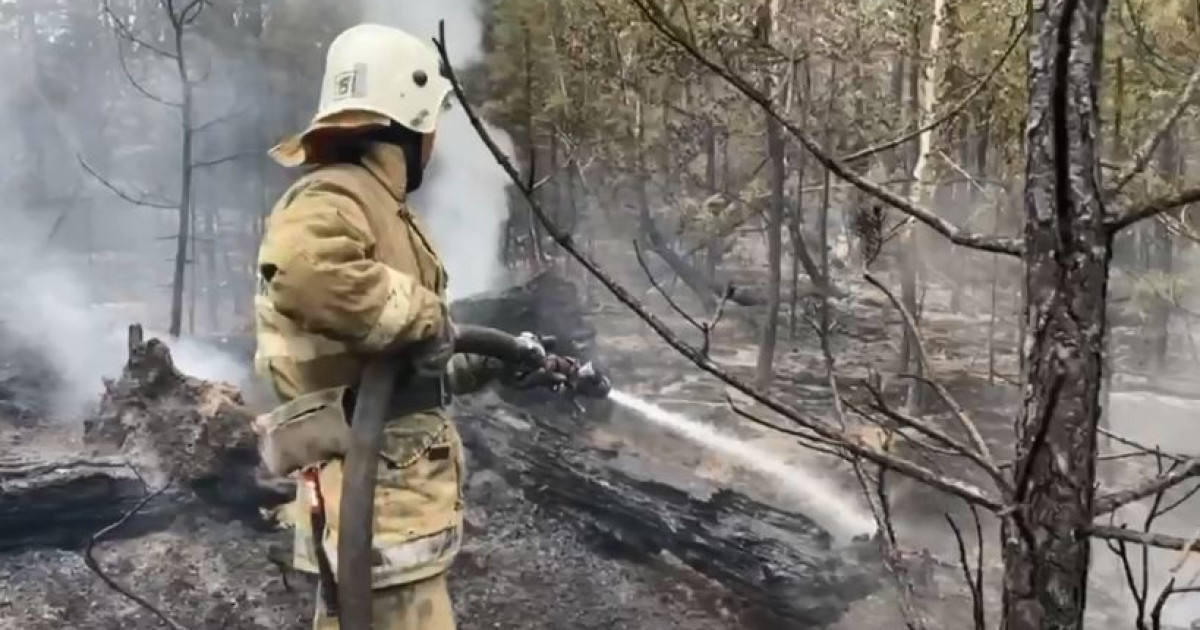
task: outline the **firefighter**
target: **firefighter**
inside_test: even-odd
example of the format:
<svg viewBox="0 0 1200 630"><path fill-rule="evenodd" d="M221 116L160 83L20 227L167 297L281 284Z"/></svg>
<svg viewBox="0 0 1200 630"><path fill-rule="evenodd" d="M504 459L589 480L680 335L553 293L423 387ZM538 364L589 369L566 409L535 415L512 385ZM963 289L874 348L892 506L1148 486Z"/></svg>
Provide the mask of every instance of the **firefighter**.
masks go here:
<svg viewBox="0 0 1200 630"><path fill-rule="evenodd" d="M281 197L267 220L258 260L259 288L256 300L257 368L284 403L265 417L265 427L310 427L279 436L303 434L306 449L314 443L312 436L344 432L355 385L367 357L384 353L418 357L421 370L448 374L448 389L460 394L484 386L497 366L452 353L453 329L446 310L447 273L424 227L407 202L407 195L420 186L434 145L438 122L452 88L433 48L405 31L366 23L346 30L329 47L318 110L308 128L271 149L272 158L286 167L303 167L307 170ZM395 418L386 425L375 499L374 564L372 568L374 630L452 630L455 626L445 575L460 547L462 533L464 456L460 437L444 408L434 403L429 409ZM321 576L315 629L338 628L334 583L343 463L332 446L322 459L305 466L296 501L284 511L295 530L295 567ZM286 438L267 441L286 452Z"/></svg>

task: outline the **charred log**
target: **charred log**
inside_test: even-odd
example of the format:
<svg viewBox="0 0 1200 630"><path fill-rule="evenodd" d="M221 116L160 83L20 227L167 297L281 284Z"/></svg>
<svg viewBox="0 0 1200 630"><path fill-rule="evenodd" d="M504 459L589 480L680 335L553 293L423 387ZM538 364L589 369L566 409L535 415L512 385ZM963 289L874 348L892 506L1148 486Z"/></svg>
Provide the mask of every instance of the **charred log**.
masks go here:
<svg viewBox="0 0 1200 630"><path fill-rule="evenodd" d="M665 551L696 572L719 585L744 606L745 617L757 627L821 627L839 619L851 602L866 596L877 587L871 570L859 562L865 549L835 550L830 535L804 514L786 512L729 490L717 490L702 498L667 483L643 478L622 468L616 453L586 442L582 425L558 417L527 413L513 415L503 408L468 412L459 419L473 469L492 470L542 508L562 512L592 536L600 548L637 562L654 564Z"/></svg>
<svg viewBox="0 0 1200 630"><path fill-rule="evenodd" d="M32 452L8 452L0 462L0 551L30 547L78 547L97 530L120 518L146 495L146 486L136 469L117 458L64 459L51 460ZM171 499L163 495L145 506L135 528L122 532L126 537L165 526L171 518L166 508Z"/></svg>

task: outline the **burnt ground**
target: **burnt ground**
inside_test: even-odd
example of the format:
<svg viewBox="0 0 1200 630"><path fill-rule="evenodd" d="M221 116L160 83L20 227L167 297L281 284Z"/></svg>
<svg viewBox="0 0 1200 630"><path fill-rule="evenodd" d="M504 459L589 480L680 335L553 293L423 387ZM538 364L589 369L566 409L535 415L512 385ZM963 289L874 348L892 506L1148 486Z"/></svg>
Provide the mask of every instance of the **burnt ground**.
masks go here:
<svg viewBox="0 0 1200 630"><path fill-rule="evenodd" d="M659 569L604 556L573 523L536 509L497 477L482 472L473 478L469 498L473 503L470 537L453 573L452 584L461 628L570 628L659 629L686 628L721 630L741 627L705 591L714 592L712 585L687 583L697 579L664 563ZM291 534L256 530L236 520L220 519L211 514L181 514L168 530L97 545L95 554L107 574L152 603L182 626L191 629L280 630L309 628L314 583L307 575L286 571L272 559L287 558ZM40 550L3 556L0 562L0 628L31 630L55 629L136 630L165 627L151 613L113 592L85 566L81 553L71 550Z"/></svg>
<svg viewBox="0 0 1200 630"><path fill-rule="evenodd" d="M758 619L752 606L666 552L653 555L618 544L584 515L544 498L531 497L488 468L472 465L468 488L468 539L451 578L462 628L757 629L791 627ZM105 572L188 629L307 628L314 587L309 577L283 569L290 551L290 534L263 528L243 514L228 514L186 499L167 530L136 533L136 518L127 526L129 537L98 543L95 552ZM859 493L845 467L736 419L724 403L726 390L710 378L699 376L627 313L600 297L594 318L599 328L605 362L611 366L618 386L738 436L824 480L833 492L852 497ZM164 627L149 611L112 591L85 566L79 549L32 550L0 556L0 629L117 628L132 630ZM778 488L778 482L624 413L610 423L578 428L594 446L618 450L624 469L648 479L671 478L690 487L734 489L760 501L803 513L813 506ZM829 399L814 334L802 324L795 337L781 342L777 393L807 413L829 414ZM888 328L896 322L881 314L879 301L857 298L842 305L853 338L842 342L843 371L852 377L869 364L882 364L894 350ZM746 324L751 313L734 313L714 337L714 357L744 378L752 373L756 332ZM849 606L838 628L895 627L894 595L885 589ZM938 627L957 628L970 603L949 578L934 598L945 603ZM6 435L24 448L38 448L59 430L9 423ZM946 345L975 323L945 324ZM944 508L939 497L915 497L904 504L916 508L919 499ZM671 318L679 331L688 335L685 321ZM61 448L62 436L52 439Z"/></svg>
<svg viewBox="0 0 1200 630"><path fill-rule="evenodd" d="M725 591L668 557L633 557L594 530L578 515L531 499L472 457L467 487L468 537L451 579L461 628L731 629L744 627L724 601ZM162 612L172 622L189 629L267 630L309 627L315 585L310 577L284 568L290 556L291 532L276 530L255 515L210 505L185 491L170 492L156 505L155 514L170 514L169 523L148 524L151 518L142 512L94 546L93 552L103 572ZM11 551L0 556L0 628L17 630L102 629L136 630L166 627L152 612L115 592L85 565L83 542L63 547ZM33 381L22 381L20 390L11 387L5 400L22 414L0 416L0 436L7 458L17 458L21 452L68 453L80 449L77 425L43 417L37 422L43 394ZM477 410L468 422L487 422L485 412ZM81 542L96 530L78 531Z"/></svg>
<svg viewBox="0 0 1200 630"><path fill-rule="evenodd" d="M798 627L758 623L742 601L668 554L633 554L591 525L586 515L529 495L489 468L473 465L468 485L468 538L461 558L451 573L461 628L745 629ZM308 577L281 568L290 553L290 534L267 529L244 514L221 513L192 500L181 500L174 521L164 530L140 534L131 520L127 537L101 542L95 549L104 571L188 629L283 629L308 627L313 587ZM683 363L635 319L597 294L596 318L607 362L614 368L618 386L738 435L821 479L834 491L853 498L859 494L846 466L806 450L789 440L738 420L725 404L726 389ZM79 549L30 549L0 556L0 628L39 630L82 628L135 630L166 627L145 609L112 591L85 566ZM1002 451L1010 442L1017 392L1003 381L1015 378L1015 326L1011 317L1000 319L999 381L990 385L986 379L984 299L976 295L962 314L949 314L944 294L927 299L925 331L935 367L964 405L973 410L987 439ZM771 479L620 413L613 423L580 429L594 445L618 448L631 469L647 475L689 475L707 486L733 488L754 498L804 512L805 507ZM930 580L919 592L932 629L970 628L970 600L962 582L957 554L943 515L949 513L969 528L969 513L958 503L899 479L893 487L896 516L906 550L928 552ZM851 387L872 365L885 372L894 364L899 323L877 294L855 285L852 298L840 302L842 334L835 345L843 387ZM0 374L0 446L70 449L74 426L37 418L48 382L43 369L25 363ZM779 350L776 393L804 412L829 417L829 395L814 333L802 322L793 336L784 333ZM714 337L714 357L742 377L753 373L755 332L746 313L733 313ZM885 588L851 603L834 630L902 627L893 589ZM994 543L985 548L989 609L995 611L999 567ZM1120 593L1100 588L1093 598L1101 608L1121 609ZM1097 610L1095 627L1112 627L1109 611ZM678 317L670 319L685 337L698 338ZM995 541L994 523L985 522L984 540ZM665 313L653 294L644 299ZM953 473L958 463L938 462Z"/></svg>
<svg viewBox="0 0 1200 630"><path fill-rule="evenodd" d="M153 516L142 511L96 544L92 553L107 576L163 613L169 622L113 590L85 565L85 540L98 530L94 525L81 526L75 543L58 548L11 549L0 555L0 629L158 629L170 623L189 629L280 629L309 627L314 586L311 577L285 569L290 554L291 532L274 529L255 514L210 505L185 490L172 490L156 500ZM467 486L468 538L451 578L461 628L500 628L729 629L745 627L745 615L720 587L666 554L654 556L618 544L590 524L584 514L570 512L549 497L531 498L472 456ZM16 460L28 452L46 458L82 452L81 425L46 412L52 380L29 377L46 371L33 355L22 353L3 373L5 409L0 414L0 443L6 446L0 460ZM488 423L488 408L504 406L494 399L473 410L465 422Z"/></svg>

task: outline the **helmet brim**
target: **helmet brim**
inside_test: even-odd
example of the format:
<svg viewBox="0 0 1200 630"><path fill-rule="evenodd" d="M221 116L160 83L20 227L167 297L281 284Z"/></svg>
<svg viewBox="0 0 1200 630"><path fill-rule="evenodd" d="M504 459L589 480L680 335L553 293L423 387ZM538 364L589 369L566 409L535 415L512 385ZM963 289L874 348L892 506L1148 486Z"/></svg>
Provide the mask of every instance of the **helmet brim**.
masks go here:
<svg viewBox="0 0 1200 630"><path fill-rule="evenodd" d="M344 132L361 130L374 127L388 127L392 121L389 117L380 113L361 110L350 110L329 113L315 119L305 130L284 139L268 151L268 155L277 163L286 168L294 168L315 163L319 145L323 143L323 138L340 135Z"/></svg>

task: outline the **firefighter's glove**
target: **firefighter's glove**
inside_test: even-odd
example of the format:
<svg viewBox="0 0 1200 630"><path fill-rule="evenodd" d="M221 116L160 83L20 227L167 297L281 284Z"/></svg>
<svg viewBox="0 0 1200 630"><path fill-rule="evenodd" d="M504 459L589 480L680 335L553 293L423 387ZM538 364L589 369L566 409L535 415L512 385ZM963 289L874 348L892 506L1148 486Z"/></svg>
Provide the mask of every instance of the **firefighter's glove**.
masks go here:
<svg viewBox="0 0 1200 630"><path fill-rule="evenodd" d="M412 358L416 376L420 378L440 378L445 374L454 353L456 330L447 313L439 333L430 338L421 341L411 346Z"/></svg>
<svg viewBox="0 0 1200 630"><path fill-rule="evenodd" d="M548 389L555 392L561 391L571 386L579 365L573 359L556 355L545 355L537 365L530 368L511 370L501 382L510 388L526 390L538 388Z"/></svg>

